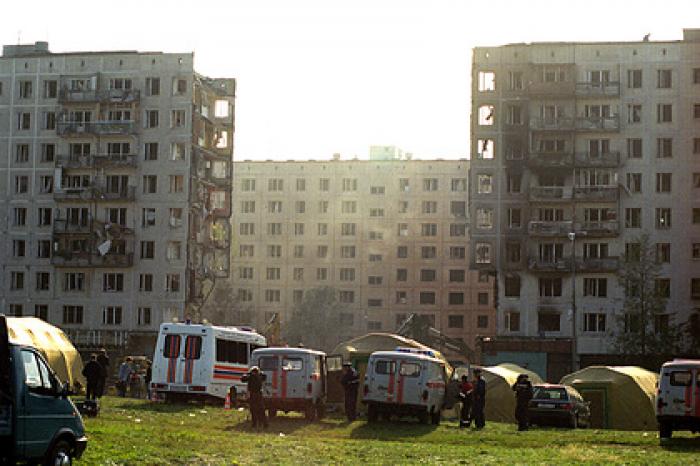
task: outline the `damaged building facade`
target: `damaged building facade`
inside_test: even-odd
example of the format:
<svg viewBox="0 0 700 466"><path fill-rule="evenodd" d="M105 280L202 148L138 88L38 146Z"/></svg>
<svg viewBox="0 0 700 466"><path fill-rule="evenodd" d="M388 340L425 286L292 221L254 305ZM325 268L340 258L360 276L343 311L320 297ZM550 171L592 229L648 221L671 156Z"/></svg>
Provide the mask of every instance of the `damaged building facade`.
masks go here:
<svg viewBox="0 0 700 466"><path fill-rule="evenodd" d="M700 30L685 30L682 41L606 43L537 43L473 49L470 197L472 268L496 274L498 294L498 341L491 354L494 360L508 358L555 375L569 370L572 335L583 363L611 352L611 332L618 330L624 293L616 274L624 255L636 250L641 233L648 233L663 268L657 286L668 297L667 312L654 317L657 331L672 322L683 323L700 307L700 70Z"/></svg>
<svg viewBox="0 0 700 466"><path fill-rule="evenodd" d="M0 253L0 308L12 315L37 316L62 328L79 347L123 348L153 339L160 323L195 314L216 279L229 277L230 228L235 79L208 79L193 70L193 54L139 53L134 51L51 53L46 42L29 45L4 46L0 64L0 229L4 241Z"/></svg>

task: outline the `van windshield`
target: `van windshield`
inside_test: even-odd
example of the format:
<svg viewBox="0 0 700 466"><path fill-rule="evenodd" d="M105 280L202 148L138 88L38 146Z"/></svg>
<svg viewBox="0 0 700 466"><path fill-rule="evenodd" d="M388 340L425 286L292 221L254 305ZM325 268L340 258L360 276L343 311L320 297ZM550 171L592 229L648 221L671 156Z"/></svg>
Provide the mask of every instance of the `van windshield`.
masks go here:
<svg viewBox="0 0 700 466"><path fill-rule="evenodd" d="M534 391L533 398L539 400L568 400L565 388L551 387L536 387Z"/></svg>
<svg viewBox="0 0 700 466"><path fill-rule="evenodd" d="M385 375L390 374L394 374L396 369L395 367L396 365L395 361L385 360L379 360L375 362L375 371L377 374L381 374Z"/></svg>
<svg viewBox="0 0 700 466"><path fill-rule="evenodd" d="M421 369L420 365L415 363L411 363L403 362L400 367L400 375L408 377L417 377L420 375Z"/></svg>
<svg viewBox="0 0 700 466"><path fill-rule="evenodd" d="M302 360L297 358L284 358L282 364L282 370L287 371L298 371L302 369L303 365Z"/></svg>

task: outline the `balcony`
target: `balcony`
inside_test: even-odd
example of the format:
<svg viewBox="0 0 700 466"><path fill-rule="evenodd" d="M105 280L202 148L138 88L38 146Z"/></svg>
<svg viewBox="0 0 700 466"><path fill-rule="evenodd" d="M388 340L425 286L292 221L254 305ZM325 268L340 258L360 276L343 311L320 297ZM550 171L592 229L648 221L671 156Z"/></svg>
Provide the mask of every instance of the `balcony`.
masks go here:
<svg viewBox="0 0 700 466"><path fill-rule="evenodd" d="M87 252L56 251L51 258L51 264L57 267L69 267L73 268L96 267L124 268L133 266L133 253L127 253L121 254L113 253L109 253L103 256L98 254L94 254Z"/></svg>
<svg viewBox="0 0 700 466"><path fill-rule="evenodd" d="M561 237L565 236L572 231L572 221L530 221L528 224L528 232L530 236L555 237Z"/></svg>
<svg viewBox="0 0 700 466"><path fill-rule="evenodd" d="M99 154L97 155L74 156L68 155L58 155L55 163L56 167L61 167L69 169L92 168L137 168L137 160L135 154Z"/></svg>
<svg viewBox="0 0 700 466"><path fill-rule="evenodd" d="M578 117L576 120L576 129L579 131L591 131L595 132L608 131L620 131L620 122L618 116L610 116L604 117L590 116L588 117Z"/></svg>
<svg viewBox="0 0 700 466"><path fill-rule="evenodd" d="M585 82L576 82L576 95L582 97L616 97L620 95L620 82L616 81L598 82L589 81Z"/></svg>
<svg viewBox="0 0 700 466"><path fill-rule="evenodd" d="M574 131L577 127L575 119L572 117L555 117L551 118L530 118L530 130L547 131Z"/></svg>
<svg viewBox="0 0 700 466"><path fill-rule="evenodd" d="M573 168L573 163L574 159L573 154L569 153L553 152L541 152L537 153L531 153L528 158L528 165L532 168L547 168L551 169L558 168Z"/></svg>
<svg viewBox="0 0 700 466"><path fill-rule="evenodd" d="M572 272L571 263L569 259L560 258L548 259L542 259L538 257L531 257L528 262L528 269L534 272L565 272L567 273Z"/></svg>
<svg viewBox="0 0 700 466"><path fill-rule="evenodd" d="M576 264L577 271L586 272L615 273L619 268L619 257L607 257L605 258L581 258L577 259Z"/></svg>
<svg viewBox="0 0 700 466"><path fill-rule="evenodd" d="M598 221L596 222L583 222L578 225L577 231L584 231L587 237L611 237L618 236L620 231L620 226L618 221Z"/></svg>
<svg viewBox="0 0 700 466"><path fill-rule="evenodd" d="M73 235L90 235L92 232L92 221L88 220L84 222L74 223L69 221L65 219L54 219L53 224L53 234L56 235L66 234Z"/></svg>
<svg viewBox="0 0 700 466"><path fill-rule="evenodd" d="M108 190L103 186L92 186L94 187L66 188L54 191L54 200L58 202L69 202L73 201L77 202L84 201L102 202L115 201L135 201L135 186L129 186L116 191Z"/></svg>
<svg viewBox="0 0 700 466"><path fill-rule="evenodd" d="M58 122L57 129L57 134L64 136L104 135L128 135L135 134L137 129L135 121L129 120L112 121L106 120L101 121L86 122L64 121Z"/></svg>
<svg viewBox="0 0 700 466"><path fill-rule="evenodd" d="M109 103L131 103L140 101L140 91L135 89L112 89L99 91L90 89L78 90L73 90L66 88L60 90L58 99L59 103L64 104L76 103L78 104L104 102Z"/></svg>
<svg viewBox="0 0 700 466"><path fill-rule="evenodd" d="M607 202L613 202L617 200L619 195L619 190L617 186L605 185L607 186L576 186L574 189L574 196L576 200Z"/></svg>
<svg viewBox="0 0 700 466"><path fill-rule="evenodd" d="M594 154L589 152L580 153L576 153L575 160L576 167L588 167L611 168L615 168L620 166L621 159L619 150L618 151L610 152Z"/></svg>
<svg viewBox="0 0 700 466"><path fill-rule="evenodd" d="M552 202L563 201L568 201L572 199L572 187L568 186L530 186L529 191L529 199L532 201L548 201Z"/></svg>
<svg viewBox="0 0 700 466"><path fill-rule="evenodd" d="M213 160L230 161L231 159L230 155L225 155L220 148L216 150L209 149L199 145L193 146L195 153L206 160Z"/></svg>
<svg viewBox="0 0 700 466"><path fill-rule="evenodd" d="M550 97L573 97L576 92L576 87L574 81L563 81L543 82L532 82L528 84L528 94L531 96L538 96L538 95Z"/></svg>

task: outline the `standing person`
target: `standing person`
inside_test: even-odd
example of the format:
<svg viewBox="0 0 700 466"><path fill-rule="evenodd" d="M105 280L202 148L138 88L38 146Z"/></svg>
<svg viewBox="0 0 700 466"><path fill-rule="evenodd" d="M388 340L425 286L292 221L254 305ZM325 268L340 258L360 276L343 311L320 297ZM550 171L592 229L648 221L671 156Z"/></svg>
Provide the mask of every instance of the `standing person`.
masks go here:
<svg viewBox="0 0 700 466"><path fill-rule="evenodd" d="M473 384L468 381L467 375L463 375L461 379L460 390L460 396L462 403L460 414L460 422L459 424L460 428L468 427L471 425L473 394Z"/></svg>
<svg viewBox="0 0 700 466"><path fill-rule="evenodd" d="M98 390L99 384L103 377L103 368L97 361L97 354L92 354L88 363L83 367L82 375L85 376L87 382L86 393L86 400L95 400L99 397Z"/></svg>
<svg viewBox="0 0 700 466"><path fill-rule="evenodd" d="M117 383L118 395L121 397L125 397L128 386L133 372L132 359L131 357L126 357L126 358L119 368L118 379Z"/></svg>
<svg viewBox="0 0 700 466"><path fill-rule="evenodd" d="M486 383L481 376L481 369L476 368L474 371L475 380L474 387L473 396L472 415L477 429L482 429L485 425L484 411L486 398Z"/></svg>
<svg viewBox="0 0 700 466"><path fill-rule="evenodd" d="M249 407L252 419L252 427L255 428L259 426L266 428L268 427L268 423L265 412L264 402L262 394L262 387L266 377L266 375L260 372L259 368L257 366L253 366L248 373L241 378L242 381L247 383L247 389L249 397Z"/></svg>
<svg viewBox="0 0 700 466"><path fill-rule="evenodd" d="M107 353L106 349L102 348L97 356L97 362L103 367L102 376L98 382L96 389L96 394L99 399L103 396L109 374L110 361Z"/></svg>
<svg viewBox="0 0 700 466"><path fill-rule="evenodd" d="M518 430L521 431L527 430L529 425L529 419L528 406L529 402L533 397L533 390L527 374L520 374L517 378L516 382L513 384L512 389L515 393L516 399L516 403L515 416L518 423Z"/></svg>
<svg viewBox="0 0 700 466"><path fill-rule="evenodd" d="M349 422L353 422L357 416L356 411L359 382L359 377L357 373L350 362L346 362L342 365L345 371L341 379L341 383L344 388L344 392L345 410L346 416Z"/></svg>
<svg viewBox="0 0 700 466"><path fill-rule="evenodd" d="M152 377L152 361L148 360L146 360L146 367L144 379L146 388L146 398L149 399L151 398L151 390L150 385Z"/></svg>

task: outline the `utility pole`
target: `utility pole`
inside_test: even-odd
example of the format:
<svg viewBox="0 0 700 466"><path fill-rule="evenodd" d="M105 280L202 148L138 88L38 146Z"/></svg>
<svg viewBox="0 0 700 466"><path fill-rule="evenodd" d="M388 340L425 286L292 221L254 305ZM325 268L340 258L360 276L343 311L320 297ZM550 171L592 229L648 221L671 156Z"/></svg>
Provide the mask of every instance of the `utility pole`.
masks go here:
<svg viewBox="0 0 700 466"><path fill-rule="evenodd" d="M572 333L571 356L571 367L572 371L579 370L577 350L577 327L576 292L576 258L575 245L576 233L572 231L568 233L568 237L571 242L571 272L572 276L571 297L571 315Z"/></svg>

